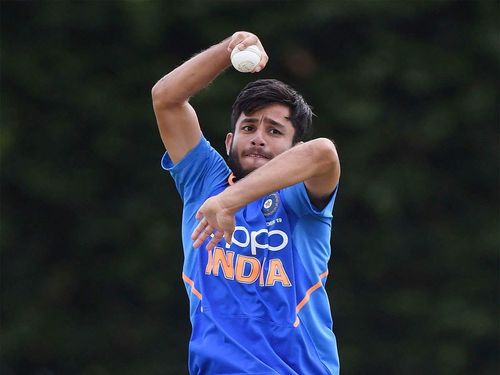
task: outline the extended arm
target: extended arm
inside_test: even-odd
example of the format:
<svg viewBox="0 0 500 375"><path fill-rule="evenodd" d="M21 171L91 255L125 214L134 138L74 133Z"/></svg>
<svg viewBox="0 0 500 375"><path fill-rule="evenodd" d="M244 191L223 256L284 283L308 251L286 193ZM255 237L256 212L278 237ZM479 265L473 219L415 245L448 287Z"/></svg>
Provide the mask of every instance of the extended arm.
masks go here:
<svg viewBox="0 0 500 375"><path fill-rule="evenodd" d="M255 68L254 72L260 71L266 65L268 58L258 38L253 34L244 31L235 33L229 38L193 57L169 73L156 83L152 90L153 106L162 140L174 164L180 161L199 141L201 131L196 113L188 101L190 97L204 88L220 73L230 65L230 54L233 48L238 45L247 46L255 43L261 51L262 56L261 61Z"/></svg>
<svg viewBox="0 0 500 375"><path fill-rule="evenodd" d="M207 237L214 233L212 240L208 243L207 248L211 249L224 237L226 242L230 243L234 227L234 215L237 210L260 197L303 181L306 187L312 202L318 207L323 207L338 183L340 174L340 165L335 146L329 139L319 138L308 142L297 145L277 156L216 196L208 199L199 210L196 216L200 223L193 233L194 247L199 247Z"/></svg>

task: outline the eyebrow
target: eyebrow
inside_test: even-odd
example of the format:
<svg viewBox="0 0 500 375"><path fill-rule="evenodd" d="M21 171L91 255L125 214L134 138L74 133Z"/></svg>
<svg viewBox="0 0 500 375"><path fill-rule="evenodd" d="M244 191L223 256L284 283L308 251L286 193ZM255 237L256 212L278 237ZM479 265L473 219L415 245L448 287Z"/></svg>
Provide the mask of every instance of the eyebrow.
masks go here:
<svg viewBox="0 0 500 375"><path fill-rule="evenodd" d="M266 116L267 117L264 117L265 122L269 122L271 125L283 128L286 128L286 126L275 120L271 118ZM255 123L259 121L259 119L254 117L247 117L242 120L242 123ZM287 120L289 120L288 116L284 118Z"/></svg>

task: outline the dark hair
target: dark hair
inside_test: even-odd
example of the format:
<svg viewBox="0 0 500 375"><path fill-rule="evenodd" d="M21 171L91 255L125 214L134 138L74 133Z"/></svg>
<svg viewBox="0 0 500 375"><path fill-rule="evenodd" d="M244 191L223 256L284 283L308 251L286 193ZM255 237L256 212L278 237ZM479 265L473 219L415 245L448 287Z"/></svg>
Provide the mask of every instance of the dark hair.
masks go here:
<svg viewBox="0 0 500 375"><path fill-rule="evenodd" d="M241 113L248 115L271 104L284 104L290 108L291 116L290 120L295 130L295 134L293 140L293 144L306 139L310 132L312 127L312 118L313 114L312 109L305 101L301 95L288 85L276 79L262 79L247 84L238 95L232 107L231 122L231 127L234 133L236 123Z"/></svg>

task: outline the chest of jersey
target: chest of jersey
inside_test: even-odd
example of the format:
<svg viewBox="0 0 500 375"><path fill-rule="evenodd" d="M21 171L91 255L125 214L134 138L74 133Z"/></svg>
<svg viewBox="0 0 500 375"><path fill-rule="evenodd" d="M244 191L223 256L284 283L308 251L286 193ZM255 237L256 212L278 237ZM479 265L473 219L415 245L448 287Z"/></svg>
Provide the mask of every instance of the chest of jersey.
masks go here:
<svg viewBox="0 0 500 375"><path fill-rule="evenodd" d="M292 236L293 226L287 213L280 201L279 195L275 193L245 206L236 215L236 225L231 246L222 241L213 250L204 252L200 258L203 274L204 295L203 304L206 308L218 311L223 314L244 314L261 316L272 314L275 321L294 321L295 296L294 287L297 271L294 267L294 254Z"/></svg>

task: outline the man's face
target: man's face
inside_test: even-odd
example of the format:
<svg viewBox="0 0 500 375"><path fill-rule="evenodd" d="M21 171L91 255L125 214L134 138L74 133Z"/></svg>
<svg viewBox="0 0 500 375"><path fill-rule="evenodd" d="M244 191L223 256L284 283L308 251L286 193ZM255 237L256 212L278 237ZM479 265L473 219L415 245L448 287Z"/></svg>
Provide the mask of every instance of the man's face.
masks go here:
<svg viewBox="0 0 500 375"><path fill-rule="evenodd" d="M281 104L272 104L257 111L247 116L242 112L235 125L235 134L229 133L226 138L226 149L229 156L228 164L237 178L242 178L249 173L263 165L276 156L292 147L292 143L295 132L295 130L290 120L290 108Z"/></svg>

